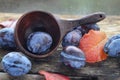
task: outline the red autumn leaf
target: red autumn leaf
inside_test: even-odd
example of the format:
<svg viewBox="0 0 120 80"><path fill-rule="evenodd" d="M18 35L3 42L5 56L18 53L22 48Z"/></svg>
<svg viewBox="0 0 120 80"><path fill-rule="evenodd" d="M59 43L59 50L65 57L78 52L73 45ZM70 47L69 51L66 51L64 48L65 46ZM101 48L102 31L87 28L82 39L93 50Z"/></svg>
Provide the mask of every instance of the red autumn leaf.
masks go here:
<svg viewBox="0 0 120 80"><path fill-rule="evenodd" d="M10 28L15 28L17 21L18 20L10 19L9 20L1 22L0 24L0 28L7 28L5 27Z"/></svg>
<svg viewBox="0 0 120 80"><path fill-rule="evenodd" d="M70 80L70 78L66 76L58 74L52 73L42 70L40 70L39 73L40 74L45 76L46 80Z"/></svg>
<svg viewBox="0 0 120 80"><path fill-rule="evenodd" d="M80 46L80 50L81 49L84 51L86 59L86 62L93 63L101 61L107 59L107 55L104 51L103 48L104 50L104 46L106 42L107 38L106 34L104 33L106 32L98 31L91 30L81 38L79 48Z"/></svg>

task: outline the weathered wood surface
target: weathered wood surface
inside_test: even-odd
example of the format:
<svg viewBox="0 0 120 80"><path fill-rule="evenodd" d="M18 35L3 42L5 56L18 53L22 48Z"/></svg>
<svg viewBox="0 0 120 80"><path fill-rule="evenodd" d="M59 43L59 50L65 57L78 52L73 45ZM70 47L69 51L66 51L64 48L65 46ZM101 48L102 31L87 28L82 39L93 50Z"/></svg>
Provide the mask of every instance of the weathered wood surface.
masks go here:
<svg viewBox="0 0 120 80"><path fill-rule="evenodd" d="M38 74L39 69L40 70L44 70L56 73L59 73L70 77L71 79L72 80L120 80L120 59L116 58L111 58L110 56L107 60L100 62L92 64L88 64L87 62L86 66L80 69L73 69L66 66L60 62L60 57L59 53L60 53L62 49L60 46L57 51L52 55L47 58L46 58L39 60L34 60L30 58L30 59L32 62L32 70L26 75L19 77L12 77L8 75L8 74L4 72L0 63L0 80L45 80L43 76ZM120 33L120 17L114 16L108 16L105 20L98 23L101 28L102 31L105 31L108 36L109 37L115 34L116 34ZM0 22L6 20L10 18L14 18L16 19L22 14L4 14L0 13ZM2 57L10 51L7 51L0 49L0 60L1 62ZM67 17L71 18L70 16ZM77 18L77 16L74 17Z"/></svg>

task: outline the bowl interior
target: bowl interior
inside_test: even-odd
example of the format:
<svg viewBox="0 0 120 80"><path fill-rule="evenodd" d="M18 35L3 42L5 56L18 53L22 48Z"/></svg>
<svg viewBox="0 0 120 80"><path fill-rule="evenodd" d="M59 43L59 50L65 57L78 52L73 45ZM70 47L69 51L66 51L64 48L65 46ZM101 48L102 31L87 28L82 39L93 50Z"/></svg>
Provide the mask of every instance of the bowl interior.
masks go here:
<svg viewBox="0 0 120 80"><path fill-rule="evenodd" d="M34 12L30 12L25 14L19 19L15 28L15 39L16 43L20 50L26 54L31 57L39 58L48 56L48 55L52 54L52 52L58 45L60 41L60 35L61 37L60 30L59 26L54 16L49 13L40 11L32 11ZM30 34L34 32L36 32L37 31L41 31L49 33L52 37L53 41L52 45L48 51L48 52L43 55L36 55L31 53L27 48L27 43L26 45L27 38L29 35Z"/></svg>

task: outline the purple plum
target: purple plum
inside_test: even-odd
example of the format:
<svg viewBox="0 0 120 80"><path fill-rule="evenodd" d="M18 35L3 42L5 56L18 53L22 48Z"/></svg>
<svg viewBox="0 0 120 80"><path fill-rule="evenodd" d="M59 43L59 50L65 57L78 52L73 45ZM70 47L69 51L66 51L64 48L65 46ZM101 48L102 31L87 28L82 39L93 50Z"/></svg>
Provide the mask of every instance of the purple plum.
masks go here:
<svg viewBox="0 0 120 80"><path fill-rule="evenodd" d="M10 75L13 76L21 76L27 74L31 69L31 64L30 60L21 53L19 52L11 52L7 54L2 58L2 59L1 63L4 70L6 72Z"/></svg>
<svg viewBox="0 0 120 80"><path fill-rule="evenodd" d="M27 41L27 47L29 51L30 51L34 54L44 54L48 51L51 46L53 42L52 38L48 33L44 32L35 32L33 33L32 33L28 36Z"/></svg>
<svg viewBox="0 0 120 80"><path fill-rule="evenodd" d="M61 59L61 61L66 65L76 69L80 69L81 67L85 66L86 60L85 56L83 51L75 46L68 46L60 53Z"/></svg>
<svg viewBox="0 0 120 80"><path fill-rule="evenodd" d="M81 31L80 31L76 29L74 30L73 30L67 33L64 37L62 41L62 46L64 47L72 45L74 46L78 46L81 38L82 36L82 35Z"/></svg>
<svg viewBox="0 0 120 80"><path fill-rule="evenodd" d="M120 34L116 34L118 35L115 35L110 38L109 38L104 47L104 51L107 53L108 53L109 56L114 57L120 57Z"/></svg>
<svg viewBox="0 0 120 80"><path fill-rule="evenodd" d="M16 46L14 36L14 29L12 28L4 28L0 29L0 48L8 50L15 50L16 48Z"/></svg>

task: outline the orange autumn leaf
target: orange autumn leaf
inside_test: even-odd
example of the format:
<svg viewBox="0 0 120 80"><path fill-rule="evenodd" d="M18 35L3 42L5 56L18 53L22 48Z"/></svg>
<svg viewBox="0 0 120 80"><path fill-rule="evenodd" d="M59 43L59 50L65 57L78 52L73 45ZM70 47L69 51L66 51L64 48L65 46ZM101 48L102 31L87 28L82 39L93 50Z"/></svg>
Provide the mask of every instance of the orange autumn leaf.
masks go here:
<svg viewBox="0 0 120 80"><path fill-rule="evenodd" d="M103 49L107 39L106 34L104 32L91 30L90 29L89 33L86 34L81 38L79 48L80 46L80 50L81 48L84 52L86 57L86 62L93 63L101 61L106 59L107 58L107 54L105 53Z"/></svg>

